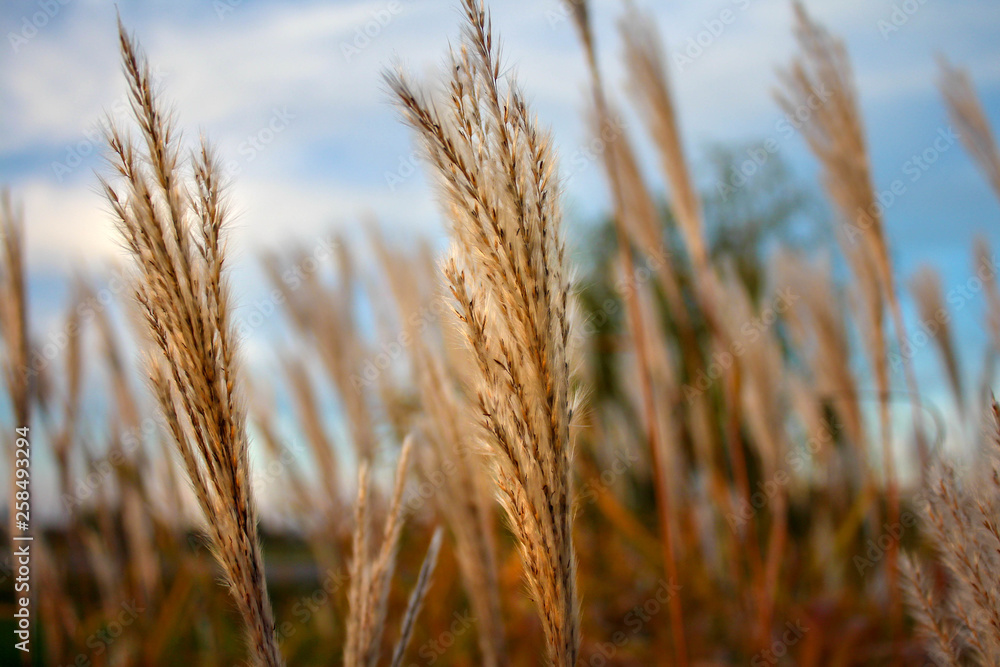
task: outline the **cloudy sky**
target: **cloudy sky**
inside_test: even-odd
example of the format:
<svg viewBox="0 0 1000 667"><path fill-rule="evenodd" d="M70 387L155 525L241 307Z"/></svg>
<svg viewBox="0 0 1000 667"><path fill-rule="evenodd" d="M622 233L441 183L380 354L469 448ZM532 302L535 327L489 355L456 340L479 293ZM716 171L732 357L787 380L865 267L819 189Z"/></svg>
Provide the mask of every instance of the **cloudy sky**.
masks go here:
<svg viewBox="0 0 1000 667"><path fill-rule="evenodd" d="M413 162L413 146L389 102L378 72L397 61L418 73L433 71L457 29L458 13L453 0L376 0L372 2L233 0L120 0L123 22L137 34L159 74L160 84L188 140L203 132L216 141L234 179L233 203L239 214L233 235L242 262L249 263L256 249L296 240L308 246L330 229L355 226L374 215L398 239L442 234L434 201ZM906 169L912 157L929 149L949 125L935 86L935 56L942 53L971 72L994 126L1000 126L1000 3L971 0L813 0L805 3L817 19L845 39L855 67L878 187L886 190L895 179L907 178L907 190L887 211L887 224L903 279L925 261L941 269L946 293L969 279L971 240L980 232L1000 247L1000 207L962 149L951 143L914 182ZM33 287L43 319L58 295L57 282L74 269L90 270L122 258L96 187L95 170L101 170L99 126L105 115L122 109L124 86L117 59L114 3L94 0L4 1L0 7L0 182L9 186L26 211ZM787 0L712 0L695 2L636 0L653 13L666 42L686 147L705 186L705 149L712 144L774 140L802 183L815 185L816 169L801 140L779 132L781 115L772 97L776 70L793 56L791 5ZM581 120L586 77L568 13L558 0L505 0L492 3L495 26L504 38L507 64L516 70L540 117L552 128L562 156L573 155L587 140ZM565 201L573 217L586 220L608 205L596 162L568 176ZM622 69L615 23L621 1L595 2L599 45L608 79L621 90ZM971 347L966 361L976 364L983 339L978 302L959 314L959 345ZM645 141L640 124L630 116L626 127L635 140ZM659 183L654 156L646 154L650 180Z"/></svg>

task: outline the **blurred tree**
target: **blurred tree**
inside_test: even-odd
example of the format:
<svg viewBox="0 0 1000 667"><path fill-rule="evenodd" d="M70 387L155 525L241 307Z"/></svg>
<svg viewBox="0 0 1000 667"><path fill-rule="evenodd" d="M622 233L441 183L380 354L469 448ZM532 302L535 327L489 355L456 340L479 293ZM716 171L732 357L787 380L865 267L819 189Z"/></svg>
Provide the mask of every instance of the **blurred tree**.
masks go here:
<svg viewBox="0 0 1000 667"><path fill-rule="evenodd" d="M708 148L708 162L711 167L711 185L701 192L710 254L717 265L731 264L755 301L759 300L765 287L768 255L779 246L807 250L827 244L821 201L794 178L780 154L766 151L766 143L729 146L716 145ZM614 352L618 345L618 338L625 329L623 304L615 284L619 277L613 266L617 255L617 242L613 219L606 217L587 231L581 246L579 292L585 332L591 339L591 368L595 375L593 389L598 397L619 395ZM679 281L691 325L699 341L705 341L705 325L693 296L691 270L677 226L667 206L660 205L664 244ZM675 318L657 293L665 329L672 338L678 334ZM656 268L641 263L647 261L639 254L637 270ZM686 380L689 360L682 359L682 381Z"/></svg>

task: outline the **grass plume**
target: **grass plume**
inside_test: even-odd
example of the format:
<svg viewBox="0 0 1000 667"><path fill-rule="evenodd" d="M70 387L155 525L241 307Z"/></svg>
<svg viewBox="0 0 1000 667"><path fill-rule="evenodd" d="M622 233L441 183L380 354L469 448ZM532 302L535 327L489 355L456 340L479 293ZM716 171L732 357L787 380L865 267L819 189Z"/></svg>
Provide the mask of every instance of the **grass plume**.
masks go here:
<svg viewBox="0 0 1000 667"><path fill-rule="evenodd" d="M520 549L529 588L541 618L551 663L562 666L575 665L580 645L579 617L572 532L571 489L573 395L570 384L569 333L569 286L560 227L561 214L554 156L549 139L530 114L526 100L512 77L502 82L500 62L488 14L478 1L464 2L465 27L459 48L450 54L446 99L439 104L413 85L403 73L386 75L407 123L415 130L425 157L436 177L440 200L449 217L453 245L444 269L462 328L475 360L475 385L483 437L492 453L499 496Z"/></svg>
<svg viewBox="0 0 1000 667"><path fill-rule="evenodd" d="M238 388L238 349L230 319L230 296L225 280L225 247L223 236L228 217L217 160L206 141L191 157L192 176L184 176L177 135L153 88L149 64L119 22L120 48L133 116L140 129L141 141L136 143L117 126L111 125L107 136L119 184L103 181L104 189L121 234L138 270L135 290L154 348L148 359L149 374L162 411L206 521L210 543L245 626L251 663L272 666L284 664L274 635L274 621L266 587L253 493L250 484L246 416Z"/></svg>

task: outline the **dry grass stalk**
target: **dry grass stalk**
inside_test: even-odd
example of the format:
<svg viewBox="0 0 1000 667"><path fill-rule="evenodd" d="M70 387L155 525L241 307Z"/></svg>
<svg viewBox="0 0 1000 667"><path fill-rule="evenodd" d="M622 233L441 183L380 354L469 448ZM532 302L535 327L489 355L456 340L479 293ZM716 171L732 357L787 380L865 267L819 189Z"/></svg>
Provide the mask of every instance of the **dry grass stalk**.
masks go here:
<svg viewBox="0 0 1000 667"><path fill-rule="evenodd" d="M482 435L492 452L500 499L518 542L530 591L539 610L551 663L574 666L579 651L580 635L571 510L572 442L570 432L574 401L570 385L568 287L560 225L561 214L553 151L550 141L530 115L525 99L514 81L500 82L500 65L488 15L478 0L465 0L466 25L460 49L450 55L446 100L434 103L401 73L386 75L407 122L416 130L426 158L436 175L442 204L450 217L453 245L445 270L476 367L476 392L481 413Z"/></svg>
<svg viewBox="0 0 1000 667"><path fill-rule="evenodd" d="M17 516L14 510L17 505L16 494L26 491L30 493L32 485L28 479L20 480L17 475L15 439L19 433L13 429L31 429L31 382L29 374L29 358L28 305L24 256L23 217L20 211L15 211L8 190L0 191L0 337L5 347L3 375L14 421L10 431L15 437L3 441L8 444L10 479L8 499L9 524L7 533L11 536L25 533L17 527ZM30 663L29 653L22 653L22 664ZM34 456L29 448L27 461L29 466Z"/></svg>
<svg viewBox="0 0 1000 667"><path fill-rule="evenodd" d="M455 552L476 622L483 667L501 667L508 664L504 623L501 609L492 497L495 492L488 478L485 453L479 448L475 434L476 418L474 407L461 389L457 370L449 365L442 350L457 328L453 318L437 319L429 299L443 298L430 284L438 282L438 268L432 264L424 266L392 250L380 235L373 234L372 241L397 304L405 334L411 342L414 382L423 407L423 414L416 419L423 446L419 450L418 462L424 475L436 488L433 498L437 508L447 521L455 540ZM467 353L460 361L464 367L474 364ZM422 291L419 278L424 278L429 287Z"/></svg>
<svg viewBox="0 0 1000 667"><path fill-rule="evenodd" d="M88 292L79 280L66 313L64 329L67 333L65 363L63 370L65 381L65 398L61 401L63 405L62 422L58 431L53 437L51 445L56 462L59 479L59 490L62 498L71 497L73 484L71 467L69 459L74 439L77 435L81 385L83 370L81 350L81 340L82 336L80 311L83 301Z"/></svg>
<svg viewBox="0 0 1000 667"><path fill-rule="evenodd" d="M801 380L792 380L800 388L791 388L790 393L800 412L808 417L804 421L808 434L830 433L832 422L847 441L847 446L834 457L825 447L817 461L827 475L827 486L838 509L846 512L849 504L865 497L870 502L877 497L877 483L870 457L856 378L851 370L852 354L849 343L848 322L844 316L841 295L833 285L829 261L806 260L789 253L780 253L776 263L780 284L794 285L801 298L796 308L789 309L783 316L794 345L808 362L808 370ZM879 512L874 507L871 512L855 514L853 530L845 522L840 529L843 534L852 536L867 516L877 520ZM821 419L819 413L827 408L833 411L832 421ZM794 375L797 371L791 367L787 370Z"/></svg>
<svg viewBox="0 0 1000 667"><path fill-rule="evenodd" d="M886 363L887 350L884 320L884 295L880 281L882 276L890 273L881 216L871 207L875 201L864 138L856 105L849 64L843 45L811 21L801 6L796 4L797 32L803 54L783 76L785 91L778 94L779 103L789 113L812 100L822 101L809 123L803 126L804 137L824 166L824 183L843 220L840 231L853 230L859 215L869 216L870 224L858 232L856 236L838 235L847 258L853 270L866 308L867 322L873 334L865 339L872 349L871 360L883 406L883 424L887 421L889 378Z"/></svg>
<svg viewBox="0 0 1000 667"><path fill-rule="evenodd" d="M436 505L447 520L455 539L456 555L477 623L483 666L488 667L508 664L504 626L501 610L496 549L493 531L493 510L489 501L488 480L483 479L486 458L474 448L475 411L451 385L438 359L429 356L419 360L418 383L428 414L421 422L421 430L429 446L422 449L421 466L427 479L442 480L435 494Z"/></svg>
<svg viewBox="0 0 1000 667"><path fill-rule="evenodd" d="M680 227L687 248L699 277L708 270L709 259L705 241L700 200L692 181L682 144L662 46L654 24L630 3L619 25L623 40L630 90L656 144L671 196L670 204Z"/></svg>
<svg viewBox="0 0 1000 667"><path fill-rule="evenodd" d="M328 377L335 387L352 436L352 444L359 459L372 460L377 442L373 418L364 385L357 380L362 377L361 363L366 357L365 345L355 321L354 310L356 277L347 246L338 238L331 241L336 253L338 280L334 285L326 285L319 270L303 270L315 260L303 251L296 252L285 265L275 253L263 257L263 266L275 288L281 292L287 312L300 333L315 347Z"/></svg>
<svg viewBox="0 0 1000 667"><path fill-rule="evenodd" d="M401 667L413 630L415 622L428 591L431 581L431 576L435 568L443 537L443 529L437 528L433 535L419 573L418 578L410 597L401 624L400 635L392 656L391 667Z"/></svg>
<svg viewBox="0 0 1000 667"><path fill-rule="evenodd" d="M23 220L20 212L14 210L9 193L5 190L0 195L0 339L4 343L5 353L3 369L3 378L11 404L11 409L14 420L13 428L30 428L30 413L29 342L25 267L24 263ZM10 481L8 498L9 506L9 536L22 532L16 529L16 517L13 509L16 505L15 493L22 491L17 485L14 444L11 439L9 450Z"/></svg>
<svg viewBox="0 0 1000 667"><path fill-rule="evenodd" d="M936 599L932 589L931 582L927 581L923 570L905 554L902 561L902 580L911 612L921 632L928 641L930 653L936 664L942 667L957 667L961 664L953 642L955 631L943 614L940 600Z"/></svg>
<svg viewBox="0 0 1000 667"><path fill-rule="evenodd" d="M338 464L333 443L328 437L317 395L304 363L292 357L287 357L284 364L295 402L299 422L304 432L312 458L320 471L318 477L323 488L322 505L319 509L325 513L334 512L340 505Z"/></svg>
<svg viewBox="0 0 1000 667"><path fill-rule="evenodd" d="M899 494L892 448L889 397L891 383L888 365L888 342L883 311L888 302L898 343L903 347L906 337L884 227L881 207L877 205L862 122L856 99L851 68L843 45L809 17L801 4L796 2L797 36L802 54L782 76L784 90L776 96L787 113L794 114L800 109L809 107L812 112L801 132L822 166L824 184L841 218L839 239L855 273L866 308L866 318L870 334L867 338L880 398L880 419L888 504L887 519L893 526L899 518ZM894 540L887 558L893 607L898 608L895 595L897 574L898 549ZM918 411L913 409L914 427L921 463L926 464L927 454ZM915 401L919 396L911 362L904 358L903 363L908 388Z"/></svg>
<svg viewBox="0 0 1000 667"><path fill-rule="evenodd" d="M801 130L811 149L822 164L824 184L841 217L839 229L842 246L861 287L872 329L873 363L884 402L888 400L889 384L888 369L878 367L887 364L887 337L884 323L883 304L888 304L897 340L901 347L905 345L906 333L899 302L881 208L876 201L861 116L856 99L851 68L843 44L811 19L800 3L796 3L797 34L802 54L789 70L782 73L784 91L777 94L779 103L789 114L808 107L813 112ZM907 386L914 400L920 397L910 359L903 358L903 365ZM917 411L913 410L914 427L922 462L926 462L927 451Z"/></svg>
<svg viewBox="0 0 1000 667"><path fill-rule="evenodd" d="M996 350L1000 350L1000 286L998 286L994 269L983 281L986 293L986 323L992 339L992 344ZM988 242L984 237L978 237L975 242L973 255L975 269L994 267L994 256Z"/></svg>
<svg viewBox="0 0 1000 667"><path fill-rule="evenodd" d="M133 114L141 130L142 149L113 125L108 131L113 165L122 182L120 188L103 180L104 190L124 240L139 270L136 294L157 352L149 358L149 372L162 410L207 523L211 545L245 624L251 660L256 665L281 665L282 660L274 633L274 620L266 588L257 523L257 512L250 484L246 419L237 384L237 345L231 328L229 296L224 274L225 253L222 235L227 220L217 163L206 142L192 158L193 176L185 179L173 126L158 102L152 85L149 65L120 23L120 46Z"/></svg>
<svg viewBox="0 0 1000 667"><path fill-rule="evenodd" d="M592 71L592 85L599 89L595 91L595 110L591 119L592 135L604 142L603 162L609 183L614 190L615 207L622 210L616 214L616 223L625 227L632 242L654 264L656 280L666 298L670 316L676 323L682 360L687 364L696 364L701 360L689 312L689 304L685 301L677 273L663 238L664 230L661 213L645 181L625 128L618 126L623 122L621 114L606 101L599 72ZM587 60L596 64L596 54ZM622 255L622 263L628 264L629 259ZM609 140L606 135L609 131L613 133ZM645 291L651 291L652 284Z"/></svg>
<svg viewBox="0 0 1000 667"><path fill-rule="evenodd" d="M103 360L103 366L110 377L119 422L126 428L135 429L140 426L140 409L129 373L129 369L126 352L123 348L123 343L110 318L108 310L96 309L94 321L99 337ZM93 304L98 297L89 285L81 285L82 294L81 299ZM130 314L134 316L136 308L130 308Z"/></svg>
<svg viewBox="0 0 1000 667"><path fill-rule="evenodd" d="M653 21L630 5L619 25L625 47L625 57L631 92L644 116L659 153L672 197L670 204L692 263L696 280L694 287L700 308L709 325L713 353L728 350L739 337L726 322L725 287L708 255L701 207L685 157L661 44ZM747 537L735 558L746 558L758 597L758 605L766 611L760 618L755 640L760 645L766 644L770 620L769 613L774 607L775 582L784 542L785 500L782 496L774 506L770 549L766 563L762 565L756 538ZM732 474L744 500L749 501L752 491L749 485L748 462L741 434L741 419L754 417L755 412L741 410L742 375L752 369L733 367L722 372L726 416L726 447L732 460ZM766 448L757 453L764 459L774 458L761 440L753 440L751 444ZM697 358L697 347L688 345L684 356ZM740 366L748 365L751 355L740 357ZM760 398L768 402L775 397L769 394ZM718 488L722 479L715 479L712 484ZM755 531L751 530L743 534L751 537Z"/></svg>
<svg viewBox="0 0 1000 667"><path fill-rule="evenodd" d="M950 118L957 127L960 139L987 179L997 197L1000 198L1000 151L985 111L978 97L968 72L952 65L947 59L941 57L939 87L947 105Z"/></svg>
<svg viewBox="0 0 1000 667"><path fill-rule="evenodd" d="M628 285L622 294L636 353L642 404L654 477L664 570L670 581L677 581L678 574L670 490L665 463L667 448L663 440L663 426L657 414L655 398L656 391L649 361L653 354L648 341L649 313L643 310L644 303L635 287L630 282L636 271L630 236L634 236L649 253L662 246L655 209L642 181L634 156L624 137L617 137L604 153L604 164L613 200L620 261ZM589 68L598 128L609 126L612 117L596 55L595 41L589 18L589 4L582 1L574 4L574 19L583 45ZM670 616L673 650L677 664L682 666L688 664L680 595L672 595L670 601ZM681 306L677 290L672 289L666 271L661 271L662 281L675 306ZM700 231L684 227L685 239L693 233L700 239Z"/></svg>
<svg viewBox="0 0 1000 667"><path fill-rule="evenodd" d="M3 370L6 387L10 397L13 415L18 427L29 426L30 411L29 380L29 348L26 279L24 260L23 219L19 211L14 211L9 192L3 191L0 195L0 336L5 344L6 356Z"/></svg>
<svg viewBox="0 0 1000 667"><path fill-rule="evenodd" d="M347 638L344 644L344 666L349 667L375 667L382 649L382 636L385 632L385 621L389 600L389 589L396 566L396 556L403 527L403 490L406 485L406 476L413 448L413 436L407 436L399 455L399 461L396 467L396 479L382 531L382 538L373 556L372 549L370 496L368 464L362 460L358 476L358 495L355 511L353 550L349 572L350 580L347 596L349 611L347 622ZM438 538L432 541L402 625L402 633L397 651L404 651L413 627L414 618L426 593L430 575L436 561L440 542Z"/></svg>
<svg viewBox="0 0 1000 667"><path fill-rule="evenodd" d="M911 291L917 304L921 320L930 329L929 334L933 339L940 356L957 405L961 411L964 405L963 387L958 359L950 326L951 316L947 309L939 273L927 265L917 271L911 280ZM899 354L911 354L911 350L903 349Z"/></svg>
<svg viewBox="0 0 1000 667"><path fill-rule="evenodd" d="M273 464L280 466L282 472L277 481L281 486L281 495L286 501L274 518L280 525L293 526L302 531L311 553L322 572L339 572L343 566L344 559L340 548L341 542L330 537L343 535L351 517L345 515L346 506L335 486L327 477L324 460L327 455L332 457L333 449L326 453L318 452L306 418L300 411L301 426L310 445L311 460L304 462L290 456L290 451L278 434L273 397L262 397L255 404L253 412L255 428L260 432L262 443ZM313 626L323 639L332 641L338 632L332 609L322 609L316 616ZM307 478L305 466L313 466L318 469L317 480ZM303 410L313 410L315 406L300 405Z"/></svg>
<svg viewBox="0 0 1000 667"><path fill-rule="evenodd" d="M625 49L625 59L630 93L643 116L658 151L670 194L669 206L677 222L697 279L694 286L702 314L708 321L713 338L712 343L722 350L728 343L721 319L724 305L721 301L721 283L710 258L706 240L702 206L691 176L681 137L667 70L663 46L653 20L630 3L619 23L619 29ZM732 378L726 377L723 382L731 382ZM741 453L733 452L734 457L740 457Z"/></svg>
<svg viewBox="0 0 1000 667"><path fill-rule="evenodd" d="M285 467L281 480L287 492L289 512L302 522L310 538L310 546L315 546L312 539L313 532L309 521L303 521L315 509L317 496L323 493L307 480L299 466L294 464L290 464ZM287 449L279 436L273 404L262 398L254 407L254 426L260 432L262 443L268 455L275 461L281 461L287 454ZM324 533L328 527L323 520L321 529ZM327 502L325 496L322 501Z"/></svg>
<svg viewBox="0 0 1000 667"><path fill-rule="evenodd" d="M932 654L944 664L968 664L958 656L965 656L975 665L994 665L1000 663L1000 586L993 574L1000 565L1000 469L1000 406L994 401L991 405L990 424L987 428L986 441L968 473L963 476L948 462L939 463L924 509L924 526L935 549L937 558L947 574L948 589L944 601L935 599L921 565L912 561L908 563L904 588L920 629L930 640Z"/></svg>

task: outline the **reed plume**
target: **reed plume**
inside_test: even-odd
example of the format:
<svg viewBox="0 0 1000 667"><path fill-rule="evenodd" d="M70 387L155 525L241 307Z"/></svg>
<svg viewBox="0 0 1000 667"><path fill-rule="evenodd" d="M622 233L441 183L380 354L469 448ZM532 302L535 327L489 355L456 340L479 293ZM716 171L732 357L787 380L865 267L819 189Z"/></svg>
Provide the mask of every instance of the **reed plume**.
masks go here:
<svg viewBox="0 0 1000 667"><path fill-rule="evenodd" d="M175 129L153 89L149 63L119 21L119 41L131 108L142 137L137 143L113 123L106 133L119 185L101 179L120 233L137 267L135 293L156 351L149 353L148 370L159 404L204 516L211 546L244 623L252 664L273 666L283 664L274 632L275 626L266 586L254 498L250 485L246 417L239 390L237 346L230 318L230 297L226 281L224 232L228 219L218 164L210 146L204 141L190 159L192 174L186 177Z"/></svg>
<svg viewBox="0 0 1000 667"><path fill-rule="evenodd" d="M529 589L540 614L550 661L563 667L576 664L580 635L571 510L572 422L574 399L570 381L569 326L569 280L566 272L556 165L550 139L531 116L525 99L513 76L501 83L501 67L489 17L479 0L464 1L465 27L459 49L450 53L446 98L438 102L415 87L404 73L390 73L386 78L408 124L416 131L426 160L436 177L440 201L449 218L453 246L444 267L459 320L475 361L475 385L483 437L490 450L500 499L518 543Z"/></svg>
<svg viewBox="0 0 1000 667"><path fill-rule="evenodd" d="M987 179L996 196L1000 199L1000 150L984 109L978 97L968 72L953 65L942 56L939 60L940 74L939 87L948 109L949 116L957 128L961 141Z"/></svg>
<svg viewBox="0 0 1000 667"><path fill-rule="evenodd" d="M30 429L30 417L31 399L30 395L29 342L25 263L24 259L23 220L20 211L15 211L8 190L0 191L0 341L4 343L3 379L11 404L12 415L15 421L12 427ZM9 455L10 484L8 497L9 507L9 535L13 536L22 531L17 530L15 520L16 494L24 489L18 487L17 467L15 463L15 451L12 440Z"/></svg>
<svg viewBox="0 0 1000 667"><path fill-rule="evenodd" d="M899 520L899 494L892 444L889 400L891 383L888 361L889 342L884 314L885 304L889 307L897 340L902 348L906 342L906 332L900 307L884 224L883 211L876 198L862 121L856 98L851 67L843 44L810 18L801 3L795 2L796 33L801 53L788 70L781 73L783 88L777 95L780 105L791 117L803 109L811 111L801 130L810 148L821 163L823 183L840 217L838 238L854 273L865 308L866 337L878 391L884 472L887 490L887 519L892 526ZM894 540L887 553L891 603L898 610L895 594L898 571L898 546ZM914 408L912 415L922 471L928 456L918 412ZM911 360L903 358L903 369L912 401L920 400Z"/></svg>
<svg viewBox="0 0 1000 667"><path fill-rule="evenodd" d="M361 336L355 320L356 279L355 268L346 244L337 237L326 241L336 254L337 283L327 284L317 270L302 270L315 260L302 250L293 254L287 265L282 264L277 254L264 255L263 266L274 287L282 294L282 300L292 322L300 333L315 349L331 382L335 387L350 429L352 444L358 458L370 460L374 457L377 438L365 385L357 380L363 376L361 361L366 358L365 342Z"/></svg>
<svg viewBox="0 0 1000 667"><path fill-rule="evenodd" d="M29 427L30 411L30 386L28 317L24 255L24 232L23 215L13 207L9 191L4 190L0 195L0 336L5 346L6 355L4 361L3 376L12 405L12 411L17 427Z"/></svg>
<svg viewBox="0 0 1000 667"><path fill-rule="evenodd" d="M664 51L653 22L630 3L619 25L625 51L629 89L656 145L662 168L671 196L670 202L692 261L699 276L708 270L709 257L705 241L701 202L694 186L681 140L677 117L665 63Z"/></svg>
<svg viewBox="0 0 1000 667"><path fill-rule="evenodd" d="M915 299L923 326L928 329L940 356L948 380L955 398L956 403L960 410L964 406L963 387L959 363L954 344L954 338L950 327L951 315L947 309L940 276L937 271L929 266L923 266L911 278L911 291ZM908 349L900 350L901 354L912 354L913 342Z"/></svg>
<svg viewBox="0 0 1000 667"><path fill-rule="evenodd" d="M872 363L880 394L885 395L889 392L889 379L886 364L887 348L884 319L885 294L882 287L884 276L891 275L880 209L872 209L875 200L863 130L856 104L850 68L843 45L810 19L798 2L795 6L797 21L797 32L803 56L783 75L784 90L778 93L778 101L787 113L793 113L800 108L808 108L809 102L818 107L802 130L809 146L822 163L824 184L842 219L838 235L866 307L867 322L873 334L865 339L872 349Z"/></svg>
<svg viewBox="0 0 1000 667"><path fill-rule="evenodd" d="M809 383L814 386L821 399L830 402L848 438L859 456L858 467L863 470L867 468L864 456L866 443L863 418L859 403L857 380L851 369L852 354L847 321L842 312L842 298L833 282L829 259L808 262L792 253L781 253L775 260L780 284L794 285L801 296L801 306L787 311L785 318L796 346L807 356L811 373Z"/></svg>
<svg viewBox="0 0 1000 667"><path fill-rule="evenodd" d="M652 324L648 305L634 285L627 285L622 294L636 353L637 373L640 380L640 393L654 478L664 572L672 582L678 577L671 494L678 495L669 485L666 461L670 453L664 438L665 429L656 408L657 387L652 373L654 352L649 335ZM620 262L627 284L635 274L635 260L632 248L632 240L648 254L663 253L658 213L644 184L633 152L626 137L620 136L612 140L604 153L604 165L614 204L614 217ZM587 58L598 128L610 126L613 117L597 60L595 39L590 21L590 5L582 0L573 4L573 18ZM705 254L701 243L699 201L685 199L682 232L700 266L704 266ZM675 661L681 667L688 664L680 595L672 595L670 601L670 619ZM671 268L667 267L659 272L660 282L678 315L683 331L688 328L680 291L675 282ZM686 166L665 158L665 164L672 184L679 187L688 184ZM667 130L676 140L677 134L672 107L668 111L671 125Z"/></svg>
<svg viewBox="0 0 1000 667"><path fill-rule="evenodd" d="M371 531L371 496L369 467L366 461L361 461L358 479L358 493L355 508L355 524L352 540L352 557L349 571L350 581L348 593L349 615L347 622L343 658L345 667L375 667L379 659L385 626L391 582L395 570L399 543L404 521L403 495L409 463L413 448L413 436L408 436L404 442L398 460L393 491L388 506L380 543L373 545ZM437 530L433 536L401 623L400 635L393 653L392 664L397 665L402 658L412 633L415 621L426 594L441 544L441 533Z"/></svg>
<svg viewBox="0 0 1000 667"><path fill-rule="evenodd" d="M404 334L411 342L414 383L422 404L422 414L415 419L422 446L418 451L418 462L423 475L437 487L433 498L438 511L444 516L454 537L456 558L476 621L483 667L504 667L509 663L501 608L494 526L493 489L485 466L486 460L475 435L476 418L473 403L461 387L460 373L455 364L464 368L474 364L467 352L451 366L443 349L453 346L453 354L460 355L467 350L446 343L457 334L454 318L438 317L434 306L446 296L439 293L437 270L433 263L426 265L393 251L381 236L373 233L372 242L404 323ZM417 279L421 277L434 286L422 293Z"/></svg>
<svg viewBox="0 0 1000 667"><path fill-rule="evenodd" d="M985 292L986 310L986 323L994 348L1000 351L1000 287L997 283L996 273L997 269L996 255L992 251L988 241L981 236L975 240L973 252L974 265L977 272L982 272Z"/></svg>
<svg viewBox="0 0 1000 667"><path fill-rule="evenodd" d="M992 400L983 442L969 471L965 475L947 460L938 464L922 510L923 525L934 548L936 560L946 574L944 593L935 592L927 566L912 558L905 562L903 588L920 631L926 638L930 652L942 665L994 665L1000 663L1000 586L993 575L1000 563L1000 524L997 519L1000 508L1000 406Z"/></svg>
<svg viewBox="0 0 1000 667"><path fill-rule="evenodd" d="M25 497L31 490L30 477L19 478L16 454L15 439L19 436L31 437L31 387L29 361L28 305L24 256L23 215L13 207L9 192L5 190L0 193L0 337L5 347L3 377L11 404L12 415L15 421L11 430L16 436L4 442L9 443L9 453L8 532L10 537L27 534L18 525L18 496ZM22 653L21 662L26 665L30 663L29 653ZM28 466L34 457L29 447L26 452ZM11 542L12 551L16 543Z"/></svg>

